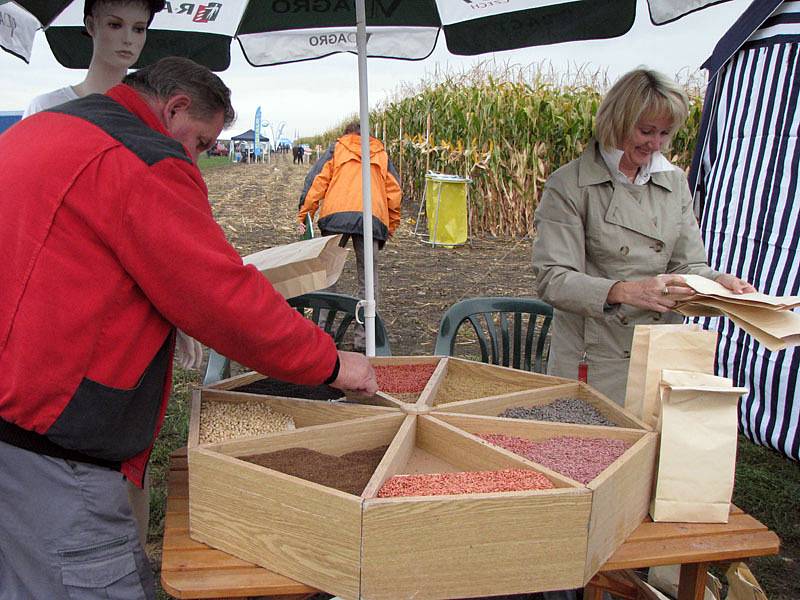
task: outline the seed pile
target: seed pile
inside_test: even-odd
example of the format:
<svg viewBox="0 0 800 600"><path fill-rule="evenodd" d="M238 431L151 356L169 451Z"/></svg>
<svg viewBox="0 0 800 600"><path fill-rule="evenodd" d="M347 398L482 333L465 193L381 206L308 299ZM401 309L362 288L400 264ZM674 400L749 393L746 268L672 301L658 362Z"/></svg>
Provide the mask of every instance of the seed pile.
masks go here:
<svg viewBox="0 0 800 600"><path fill-rule="evenodd" d="M476 493L482 493L550 489L554 488L552 482L543 475L534 471L522 469L504 469L506 470L404 475L396 475L387 480L378 492L378 497L425 496Z"/></svg>
<svg viewBox="0 0 800 600"><path fill-rule="evenodd" d="M458 401L475 399L531 389L536 386L516 382L512 383L493 379L488 379L480 374L468 372L458 373L459 374L448 373L437 392L435 401L436 405Z"/></svg>
<svg viewBox="0 0 800 600"><path fill-rule="evenodd" d="M582 438L562 436L540 441L533 441L518 437L499 434L480 434L481 438L492 444L499 446L553 470L583 484L589 483L628 449L631 445L621 440L600 438Z"/></svg>
<svg viewBox="0 0 800 600"><path fill-rule="evenodd" d="M521 406L509 408L496 416L500 417L565 423L609 426L613 427L617 425L605 417L592 405L578 398L567 398L558 398L549 404L537 406Z"/></svg>
<svg viewBox="0 0 800 600"><path fill-rule="evenodd" d="M241 457L242 460L256 464L351 494L360 496L389 446L382 446L369 450L355 451L338 457L299 447L268 453Z"/></svg>
<svg viewBox="0 0 800 600"><path fill-rule="evenodd" d="M215 443L228 440L296 429L292 416L272 410L265 402L215 402L203 402L200 413L199 443Z"/></svg>
<svg viewBox="0 0 800 600"><path fill-rule="evenodd" d="M420 393L425 387L437 365L433 364L403 364L401 365L380 365L374 367L379 390L389 393Z"/></svg>
<svg viewBox="0 0 800 600"><path fill-rule="evenodd" d="M295 384L271 378L265 378L233 389L234 391L258 394L317 400L329 400L346 397L342 391L327 385L309 386Z"/></svg>

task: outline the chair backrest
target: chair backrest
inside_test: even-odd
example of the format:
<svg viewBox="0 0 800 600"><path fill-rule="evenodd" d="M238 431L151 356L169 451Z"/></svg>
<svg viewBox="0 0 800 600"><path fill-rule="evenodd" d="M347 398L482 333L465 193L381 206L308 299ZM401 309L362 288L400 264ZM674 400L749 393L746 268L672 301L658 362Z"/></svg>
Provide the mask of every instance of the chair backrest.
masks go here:
<svg viewBox="0 0 800 600"><path fill-rule="evenodd" d="M306 240L311 239L315 237L313 226L313 221L309 213L306 213L305 222L306 229L304 235L303 233L302 239Z"/></svg>
<svg viewBox="0 0 800 600"><path fill-rule="evenodd" d="M543 373L546 369L546 357L549 350L548 334L552 318L552 307L541 300L530 298L492 297L477 297L463 300L448 308L441 321L434 351L435 355L454 356L458 331L464 323L469 322L473 329L483 362Z"/></svg>
<svg viewBox="0 0 800 600"><path fill-rule="evenodd" d="M292 298L287 300L289 305L321 327L324 331L333 337L337 347L341 345L349 328L355 321L356 309L359 299L352 296L342 294L325 292L313 292ZM203 384L208 385L225 378L230 377L230 360L210 348L209 359ZM375 324L375 356L391 356L387 333L381 316L376 313Z"/></svg>

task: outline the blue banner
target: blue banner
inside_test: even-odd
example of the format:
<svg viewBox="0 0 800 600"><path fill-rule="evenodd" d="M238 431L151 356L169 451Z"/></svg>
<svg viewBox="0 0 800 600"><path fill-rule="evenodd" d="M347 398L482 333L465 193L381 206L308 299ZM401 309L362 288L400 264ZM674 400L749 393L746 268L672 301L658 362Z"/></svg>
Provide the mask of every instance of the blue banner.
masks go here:
<svg viewBox="0 0 800 600"><path fill-rule="evenodd" d="M260 156L261 152L260 141L261 115L261 108L260 105L257 109L255 116L254 131L254 152L255 156Z"/></svg>

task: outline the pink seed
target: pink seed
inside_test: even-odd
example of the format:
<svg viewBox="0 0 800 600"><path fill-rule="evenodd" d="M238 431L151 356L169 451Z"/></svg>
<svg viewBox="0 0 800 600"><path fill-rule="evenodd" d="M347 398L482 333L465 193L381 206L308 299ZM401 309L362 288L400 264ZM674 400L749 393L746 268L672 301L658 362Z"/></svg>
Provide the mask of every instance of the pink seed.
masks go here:
<svg viewBox="0 0 800 600"><path fill-rule="evenodd" d="M581 483L586 484L594 479L628 449L631 445L621 440L602 438L583 438L562 436L540 441L534 441L519 437L500 434L482 434L478 436L490 443L506 449Z"/></svg>

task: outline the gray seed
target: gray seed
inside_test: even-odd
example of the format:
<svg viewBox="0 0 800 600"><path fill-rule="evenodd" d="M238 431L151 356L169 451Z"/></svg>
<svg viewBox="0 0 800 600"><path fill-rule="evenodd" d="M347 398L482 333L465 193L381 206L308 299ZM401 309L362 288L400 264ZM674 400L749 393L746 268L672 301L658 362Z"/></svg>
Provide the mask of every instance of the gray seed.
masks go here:
<svg viewBox="0 0 800 600"><path fill-rule="evenodd" d="M565 423L608 426L615 426L617 425L605 417L592 405L578 398L560 398L546 405L525 407L521 406L508 408L497 416L501 417Z"/></svg>

